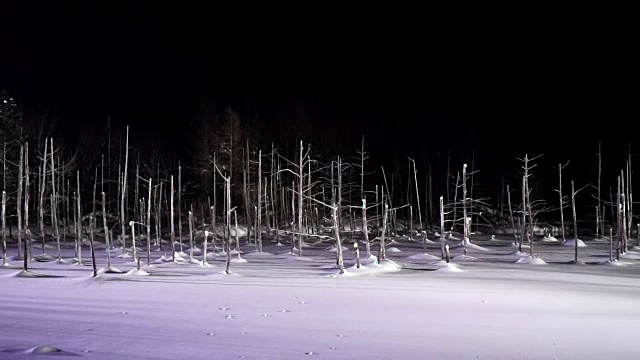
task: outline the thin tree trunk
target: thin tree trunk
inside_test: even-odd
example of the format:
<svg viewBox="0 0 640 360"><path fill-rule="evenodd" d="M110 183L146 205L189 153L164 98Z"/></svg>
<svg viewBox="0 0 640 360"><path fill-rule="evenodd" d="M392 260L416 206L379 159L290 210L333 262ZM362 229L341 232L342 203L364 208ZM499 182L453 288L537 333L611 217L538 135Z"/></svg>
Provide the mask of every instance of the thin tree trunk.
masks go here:
<svg viewBox="0 0 640 360"><path fill-rule="evenodd" d="M44 155L42 159L41 176L39 180L40 182L39 210L39 214L40 232L41 238L42 254L45 254L45 244L44 221L44 197L46 185L46 171L48 147L48 139L45 139Z"/></svg>
<svg viewBox="0 0 640 360"><path fill-rule="evenodd" d="M30 183L29 178L28 147L28 143L25 143L24 156L24 163L23 161L25 167L24 171L25 177L25 186L24 209L24 227L25 231L24 252L24 270L27 271L28 269L28 261L31 257L31 254L28 249L31 249L31 233L29 227L29 187Z"/></svg>
<svg viewBox="0 0 640 360"><path fill-rule="evenodd" d="M275 233L275 239L278 244L280 244L279 237L279 228L276 204L278 196L277 195L277 187L274 193L274 183L276 182L276 178L274 172L275 170L274 153L275 155L274 146L272 142L271 162L270 173L271 171L270 184L271 198L271 202L273 217L273 221Z"/></svg>
<svg viewBox="0 0 640 360"><path fill-rule="evenodd" d="M512 209L510 191L509 185L507 185L506 188L507 192L508 204L509 211L514 239L514 245L518 244L518 239L517 239L515 222Z"/></svg>
<svg viewBox="0 0 640 360"><path fill-rule="evenodd" d="M463 182L463 197L462 201L463 205L463 215L464 223L463 221L464 226L463 235L463 253L466 257L467 251L467 245L469 241L470 234L469 233L467 215L467 198L466 173L467 165L463 163L463 174L462 178Z"/></svg>
<svg viewBox="0 0 640 360"><path fill-rule="evenodd" d="M247 224L247 239L250 239L250 213L249 198L247 180L247 170L249 166L249 156L248 139L247 144L246 156L243 156L243 194L245 205L245 213Z"/></svg>
<svg viewBox="0 0 640 360"><path fill-rule="evenodd" d="M337 264L339 269L339 273L342 274L344 273L344 265L342 247L339 231L339 229L337 226L337 205L333 203L332 210L332 216L334 224L334 228L336 240L337 252L338 259L337 260Z"/></svg>
<svg viewBox="0 0 640 360"><path fill-rule="evenodd" d="M2 237L3 241L2 248L2 256L3 262L2 266L7 266L9 265L7 255L7 251L6 216L6 191L3 190L2 195ZM2 183L4 184L2 185L6 185L6 181Z"/></svg>
<svg viewBox="0 0 640 360"><path fill-rule="evenodd" d="M572 188L572 211L573 215L574 235L574 262L578 263L578 246L579 240L578 236L577 217L576 215L575 196L574 182L572 179L571 184Z"/></svg>
<svg viewBox="0 0 640 360"><path fill-rule="evenodd" d="M181 166L179 161L178 170L178 203L177 208L178 230L178 234L179 238L180 250L181 256L183 252L182 227L181 210L182 205L181 198L182 191L181 180Z"/></svg>
<svg viewBox="0 0 640 360"><path fill-rule="evenodd" d="M190 245L189 256L190 262L194 262L193 253L194 244L193 233L193 207L191 204L191 210L188 211L189 223L189 235Z"/></svg>
<svg viewBox="0 0 640 360"><path fill-rule="evenodd" d="M387 221L389 209L388 211L388 206L385 202L385 205L383 217L383 227L382 234L380 240L380 246L377 257L377 261L379 264L382 260L386 260L385 236L385 233L387 229Z"/></svg>
<svg viewBox="0 0 640 360"><path fill-rule="evenodd" d="M261 158L262 158L261 154L261 150L259 150L258 159L258 173L257 175L258 179L257 200L257 226L255 230L256 231L257 239L256 247L258 252L262 253L262 177Z"/></svg>
<svg viewBox="0 0 640 360"><path fill-rule="evenodd" d="M300 148L299 171L299 183L298 190L299 188L298 194L299 192L298 201L298 226L299 236L298 241L299 245L298 252L298 256L302 257L302 240L303 242L302 233L302 222L303 204L303 200L302 196L303 192L303 184L304 170L303 161L304 163L303 154L303 143L304 142L300 141ZM340 206L340 203L337 204Z"/></svg>
<svg viewBox="0 0 640 360"><path fill-rule="evenodd" d="M171 239L172 257L172 261L176 263L175 250L175 238L174 215L174 182L173 175L171 175L171 189L170 212L170 223Z"/></svg>
<svg viewBox="0 0 640 360"><path fill-rule="evenodd" d="M444 261L445 257L445 234L444 236L445 228L444 206L443 202L444 202L443 196L440 196L439 200L440 202L440 231L441 253L441 257Z"/></svg>
<svg viewBox="0 0 640 360"><path fill-rule="evenodd" d="M524 239L526 231L527 222L526 221L526 179L523 175L522 182L522 202L521 209L522 213L520 233L519 242L519 252L522 252L522 246Z"/></svg>
<svg viewBox="0 0 640 360"><path fill-rule="evenodd" d="M602 200L601 199L601 180L602 164L601 141L599 141L598 146L598 180L597 178L598 183L597 188L597 208L598 212L602 209L601 204ZM597 224L596 238L601 236L599 232L600 228L600 224ZM602 228L602 238L604 238L604 228Z"/></svg>
<svg viewBox="0 0 640 360"><path fill-rule="evenodd" d="M111 269L111 257L109 249L110 249L110 235L107 222L106 215L106 196L104 192L101 193L102 199L102 215L103 225L105 236L106 251L107 261L107 269Z"/></svg>
<svg viewBox="0 0 640 360"><path fill-rule="evenodd" d="M239 235L239 231L237 217L237 212L238 211L234 210L235 230L235 237L237 257L238 259L242 259L241 256L240 248Z"/></svg>
<svg viewBox="0 0 640 360"><path fill-rule="evenodd" d="M455 192L454 197L454 201L453 206L454 204L452 220L450 231L453 232L455 229L455 225L457 217L457 199L460 176L459 172L457 172L456 178L456 182L454 190Z"/></svg>
<svg viewBox="0 0 640 360"><path fill-rule="evenodd" d="M93 270L92 277L98 277L95 251L94 238L94 234L93 227L91 226L89 227L90 237L90 241L91 253ZM93 215L89 216L90 223L93 223Z"/></svg>
<svg viewBox="0 0 640 360"><path fill-rule="evenodd" d="M363 197L362 202L362 232L364 237L366 248L367 258L371 257L371 249L369 237L368 232L367 220L366 209L366 197Z"/></svg>
<svg viewBox="0 0 640 360"><path fill-rule="evenodd" d="M81 201L80 188L80 180L79 169L76 174L77 180L77 194L76 198L77 214L78 221L77 222L78 254L78 263L82 265L82 257L81 259L82 254L81 249L82 251L82 235L83 231L82 222ZM135 241L134 243L134 249L135 247Z"/></svg>
<svg viewBox="0 0 640 360"><path fill-rule="evenodd" d="M422 217L420 205L420 201L419 194L417 178L417 171L414 160L412 160L413 164L414 172L414 179L416 195L416 199L418 208L418 213L420 229L422 231L424 230L422 221Z"/></svg>
<svg viewBox="0 0 640 360"><path fill-rule="evenodd" d="M51 138L51 185L52 189L51 204L51 210L52 224L54 231L56 239L57 247L57 259L60 263L61 259L61 251L59 230L58 219L58 195L56 190L55 175L54 149L53 142L53 138Z"/></svg>
<svg viewBox="0 0 640 360"><path fill-rule="evenodd" d="M24 145L20 145L20 154L18 176L18 181L17 200L16 207L18 223L18 259L25 255L25 258L27 253L21 254L22 248L22 200L23 182L24 160Z"/></svg>
<svg viewBox="0 0 640 360"><path fill-rule="evenodd" d="M123 253L126 253L126 230L125 226L126 220L126 213L125 204L127 184L128 155L129 131L129 126L127 126L126 131L125 154L125 158L124 173L122 178L121 193L120 215L121 219L121 237L122 249ZM133 252L134 250L134 258L136 253L135 246L134 242Z"/></svg>
<svg viewBox="0 0 640 360"><path fill-rule="evenodd" d="M227 257L226 262L226 266L225 273L228 274L230 273L230 253L231 235L230 231L231 209L230 181L231 175L230 173L225 179L226 195L226 207L227 205L226 214L226 227L227 231L226 242L227 247L226 252Z"/></svg>
<svg viewBox="0 0 640 360"><path fill-rule="evenodd" d="M146 224L147 230L147 267L151 266L150 260L151 246L151 220L150 222L151 216L151 200L152 182L152 178L149 178L148 189L148 196Z"/></svg>

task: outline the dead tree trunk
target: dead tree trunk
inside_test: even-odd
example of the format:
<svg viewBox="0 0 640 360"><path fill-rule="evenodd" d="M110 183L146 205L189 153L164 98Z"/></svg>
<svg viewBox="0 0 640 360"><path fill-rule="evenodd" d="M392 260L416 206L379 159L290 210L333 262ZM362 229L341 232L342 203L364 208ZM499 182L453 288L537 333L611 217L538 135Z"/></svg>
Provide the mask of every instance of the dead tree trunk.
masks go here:
<svg viewBox="0 0 640 360"><path fill-rule="evenodd" d="M444 206L444 203L443 205L444 199L441 195L439 199L440 203L440 231L441 253L441 257L444 261L445 257L445 234L444 236L445 228Z"/></svg>
<svg viewBox="0 0 640 360"><path fill-rule="evenodd" d="M332 216L334 224L334 228L336 240L337 254L338 259L337 260L337 264L339 269L339 273L342 274L344 273L344 265L342 247L339 231L337 220L338 215L337 212L337 204L333 204L332 209Z"/></svg>
<svg viewBox="0 0 640 360"><path fill-rule="evenodd" d="M103 225L105 236L106 253L107 259L107 269L111 268L110 242L110 237L106 216L106 196L104 192L101 193L102 199L102 215Z"/></svg>
<svg viewBox="0 0 640 360"><path fill-rule="evenodd" d="M524 176L522 179L522 197L521 210L522 212L520 233L519 242L519 252L522 252L522 246L524 239L525 236L527 223L526 218L526 179Z"/></svg>
<svg viewBox="0 0 640 360"><path fill-rule="evenodd" d="M82 247L82 236L83 232L82 221L81 202L80 187L80 180L79 169L76 174L77 182L77 194L76 198L77 214L78 219L77 224L77 231L78 231L77 235L78 241L78 263L82 265L82 257L81 259L82 253L81 251ZM134 243L134 250L135 248L135 241Z"/></svg>
<svg viewBox="0 0 640 360"><path fill-rule="evenodd" d="M239 237L239 231L237 217L237 212L238 211L234 210L235 230L235 239L236 245L235 243L237 255L237 259L242 259L241 256L240 246Z"/></svg>
<svg viewBox="0 0 640 360"><path fill-rule="evenodd" d="M518 244L518 239L517 239L515 222L513 213L512 209L510 191L509 185L506 186L508 205L510 218L511 220L512 230L514 238L514 245Z"/></svg>
<svg viewBox="0 0 640 360"><path fill-rule="evenodd" d="M414 179L416 195L416 199L418 207L418 213L420 229L422 231L424 230L422 220L422 216L421 211L419 194L417 178L417 170L415 165L415 161L412 159L414 171Z"/></svg>
<svg viewBox="0 0 640 360"><path fill-rule="evenodd" d="M90 239L90 246L92 261L93 270L92 277L98 277L97 268L95 253L94 234L93 227L91 226L89 227ZM93 215L89 216L90 223L93 223Z"/></svg>
<svg viewBox="0 0 640 360"><path fill-rule="evenodd" d="M249 156L249 149L248 140L247 138L246 156L243 156L243 194L245 206L245 214L247 226L247 239L250 239L250 230L251 226L250 215L251 211L250 208L249 191L247 181L247 176L248 168L250 163Z"/></svg>
<svg viewBox="0 0 640 360"><path fill-rule="evenodd" d="M454 191L455 191L454 198L454 203L452 221L451 225L450 230L452 233L455 229L455 225L457 217L457 199L460 176L459 172L457 172L456 179L456 181Z"/></svg>
<svg viewBox="0 0 640 360"><path fill-rule="evenodd" d="M467 176L466 174L467 164L463 164L463 177L462 175L463 183L463 200L462 198L463 210L464 227L463 234L463 253L466 257L467 251L467 245L469 241L470 234L469 234L467 214L467 189L466 182Z"/></svg>
<svg viewBox="0 0 640 360"><path fill-rule="evenodd" d="M189 231L189 241L190 239L189 245L190 243L189 258L190 262L194 262L193 253L194 247L193 226L193 207L191 204L191 210L188 211Z"/></svg>
<svg viewBox="0 0 640 360"><path fill-rule="evenodd" d="M39 221L41 240L41 244L42 248L41 250L42 254L45 254L45 244L44 221L44 197L46 185L46 172L48 145L48 139L45 139L45 143L44 152L42 160L41 175L39 180L40 182L40 186L39 193L40 191L39 202Z"/></svg>
<svg viewBox="0 0 640 360"><path fill-rule="evenodd" d="M2 256L3 262L2 266L7 266L9 265L7 255L7 247L6 224L6 191L3 190L2 195L2 237L3 241L2 248Z"/></svg>
<svg viewBox="0 0 640 360"><path fill-rule="evenodd" d="M382 260L386 260L385 236L385 233L387 229L388 208L388 204L385 203L384 207L383 222L383 227L382 234L380 238L380 246L377 257L377 261L379 264Z"/></svg>
<svg viewBox="0 0 640 360"><path fill-rule="evenodd" d="M55 178L54 151L53 142L53 138L51 138L51 175L52 197L51 211L52 213L52 224L54 231L56 239L57 247L57 261L60 262L61 260L61 253L60 238L58 220L58 194L56 188Z"/></svg>
<svg viewBox="0 0 640 360"><path fill-rule="evenodd" d="M18 181L17 200L16 207L18 223L18 259L25 255L25 258L27 253L21 254L22 250L22 196L23 187L24 153L24 145L20 145L20 154L18 174Z"/></svg>
<svg viewBox="0 0 640 360"><path fill-rule="evenodd" d="M127 126L126 131L125 154L125 158L124 173L122 178L121 193L120 215L121 219L121 238L122 250L123 254L126 253L126 226L125 228L126 220L126 213L125 204L127 188L127 181L128 159L128 154L129 132L129 126ZM134 246L134 257L135 255L135 244Z"/></svg>
<svg viewBox="0 0 640 360"><path fill-rule="evenodd" d="M182 230L182 226L181 209L182 205L181 198L182 189L181 182L181 166L179 161L178 170L178 201L177 210L178 228L178 232L180 248L180 255L183 255L183 249Z"/></svg>
<svg viewBox="0 0 640 360"><path fill-rule="evenodd" d="M572 189L572 212L573 216L574 234L574 262L578 263L578 246L579 240L578 236L577 217L576 215L575 196L574 182L572 179L571 183Z"/></svg>
<svg viewBox="0 0 640 360"><path fill-rule="evenodd" d="M597 191L597 214L604 209L601 206L601 174L602 170L601 143L599 140L598 147L598 168ZM604 238L604 228L600 228L600 224L597 218L596 231L596 238L600 237ZM602 235L600 235L600 229L602 230Z"/></svg>
<svg viewBox="0 0 640 360"><path fill-rule="evenodd" d="M565 231L564 218L564 212L563 210L564 206L564 202L562 194L562 168L563 168L562 164L559 164L559 193L560 209L559 207L560 212L561 226L562 238L563 242L566 241Z"/></svg>
<svg viewBox="0 0 640 360"><path fill-rule="evenodd" d="M171 239L172 257L172 261L176 263L175 248L175 238L174 215L174 182L173 175L171 175L171 189L170 212L170 225Z"/></svg>
<svg viewBox="0 0 640 360"><path fill-rule="evenodd" d="M371 257L371 249L369 237L368 232L367 220L366 209L367 211L366 204L366 198L362 198L362 232L364 237L366 248L367 258Z"/></svg>
<svg viewBox="0 0 640 360"><path fill-rule="evenodd" d="M224 178L225 182L226 194L226 207L227 205L226 214L226 228L227 232L226 239L226 256L227 254L225 273L228 274L230 273L230 265L231 261L230 254L231 235L230 231L231 209L230 181L231 173L226 177Z"/></svg>
<svg viewBox="0 0 640 360"><path fill-rule="evenodd" d="M303 190L304 168L303 143L304 142L300 141L300 156L299 160L298 193L299 193L298 200L298 229L299 233L298 244L298 256L302 257L302 244L303 240L302 235L302 225L303 203L303 196L302 198Z"/></svg>
<svg viewBox="0 0 640 360"><path fill-rule="evenodd" d="M148 197L146 222L147 238L147 266L151 266L150 258L151 256L151 204L152 178L149 178L148 187Z"/></svg>
<svg viewBox="0 0 640 360"><path fill-rule="evenodd" d="M257 238L258 240L256 244L257 251L261 253L262 251L262 174L261 161L262 157L261 154L261 150L259 150L258 161L258 171L257 178L258 176L257 203L257 227L255 230L257 233Z"/></svg>

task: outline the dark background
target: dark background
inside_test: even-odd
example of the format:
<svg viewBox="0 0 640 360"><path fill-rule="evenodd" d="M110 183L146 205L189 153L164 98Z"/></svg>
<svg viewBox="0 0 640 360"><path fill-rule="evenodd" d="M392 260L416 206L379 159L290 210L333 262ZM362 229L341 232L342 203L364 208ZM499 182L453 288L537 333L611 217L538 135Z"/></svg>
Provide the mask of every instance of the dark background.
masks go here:
<svg viewBox="0 0 640 360"><path fill-rule="evenodd" d="M56 120L57 130L70 139L105 128L107 115L115 128L130 124L136 131L158 140L166 149L181 157L186 144L198 138L187 126L205 96L220 109L230 105L246 116L259 115L266 132L275 137L284 130L282 117L305 116L336 153L354 154L364 134L367 148L379 164L391 164L398 158L414 157L423 171L430 164L443 173L448 152L456 169L473 156L481 185L489 196L497 196L503 174L517 188L517 156L544 154L535 173L546 197L554 196L558 163L572 160L565 175L580 187L596 181L598 140L602 140L604 156L603 181L611 185L624 162L638 116L632 72L628 71L631 50L596 32L573 37L537 33L507 38L508 27L483 36L470 30L436 45L431 32L411 25L370 27L353 25L349 31L333 29L329 21L307 33L267 19L264 24L219 9L166 6L103 4L81 8L58 3L21 11L3 13L0 87L16 97L26 113L47 113Z"/></svg>

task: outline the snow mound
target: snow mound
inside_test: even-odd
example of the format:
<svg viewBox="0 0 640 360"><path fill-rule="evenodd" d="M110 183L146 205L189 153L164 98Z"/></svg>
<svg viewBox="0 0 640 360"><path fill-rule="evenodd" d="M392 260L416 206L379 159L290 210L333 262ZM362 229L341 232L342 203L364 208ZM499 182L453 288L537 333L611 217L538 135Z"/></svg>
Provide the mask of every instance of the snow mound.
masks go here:
<svg viewBox="0 0 640 360"><path fill-rule="evenodd" d="M402 251L396 247L388 247L390 248L386 248L386 252L397 253Z"/></svg>
<svg viewBox="0 0 640 360"><path fill-rule="evenodd" d="M347 271L346 269L342 271L344 272L342 273L339 272L335 274L331 274L327 277L336 278L349 277L353 277L357 275L356 273L349 271Z"/></svg>
<svg viewBox="0 0 640 360"><path fill-rule="evenodd" d="M135 269L133 269L126 273L126 275L133 276L149 276L150 274L144 270L140 269L140 270L133 268Z"/></svg>
<svg viewBox="0 0 640 360"><path fill-rule="evenodd" d="M561 244L564 246L575 246L575 239L567 239ZM578 239L578 247L585 247L587 246L582 240Z"/></svg>
<svg viewBox="0 0 640 360"><path fill-rule="evenodd" d="M523 257L529 256L529 254L527 253L522 252L518 251L515 252L510 255L513 255Z"/></svg>
<svg viewBox="0 0 640 360"><path fill-rule="evenodd" d="M132 254L131 254L127 252L128 253L124 253L117 256L118 258L129 259L133 258Z"/></svg>
<svg viewBox="0 0 640 360"><path fill-rule="evenodd" d="M457 266L457 265L445 262L446 265L439 268L435 271L442 272L462 272L464 271Z"/></svg>
<svg viewBox="0 0 640 360"><path fill-rule="evenodd" d="M253 252L247 253L243 256L248 257L269 257L273 256L273 254L268 252L261 252L255 251Z"/></svg>
<svg viewBox="0 0 640 360"><path fill-rule="evenodd" d="M542 242L549 243L557 243L558 241L558 239L553 236L545 236L542 240Z"/></svg>
<svg viewBox="0 0 640 360"><path fill-rule="evenodd" d="M231 255L237 255L238 253L243 254L243 252L241 251L235 250L237 249L232 249L230 252Z"/></svg>
<svg viewBox="0 0 640 360"><path fill-rule="evenodd" d="M61 356L80 356L82 355L67 351L66 351L56 347L45 345L41 345L24 351L25 354L34 355L38 355Z"/></svg>
<svg viewBox="0 0 640 360"><path fill-rule="evenodd" d="M34 261L35 260L39 262L47 262L54 261L56 258L51 255L44 253L45 254L38 255L34 257Z"/></svg>
<svg viewBox="0 0 640 360"><path fill-rule="evenodd" d="M467 249L470 249L482 251L489 251L488 249L478 245L474 244L470 242L467 242L467 246L466 244Z"/></svg>
<svg viewBox="0 0 640 360"><path fill-rule="evenodd" d="M603 265L610 266L625 266L632 265L630 264L632 263L620 261L615 260L611 261L607 261L603 263Z"/></svg>
<svg viewBox="0 0 640 360"><path fill-rule="evenodd" d="M153 263L160 263L167 262L171 262L172 260L171 256L166 255L168 254L163 254L161 257L153 261Z"/></svg>
<svg viewBox="0 0 640 360"><path fill-rule="evenodd" d="M337 252L337 247L334 245L326 248L325 250L331 252ZM345 245L341 246L342 251L347 251L349 250Z"/></svg>
<svg viewBox="0 0 640 360"><path fill-rule="evenodd" d="M10 277L29 278L50 278L59 277L57 276L47 275L33 272L29 270L25 271L26 270L23 270L16 273L9 275Z"/></svg>
<svg viewBox="0 0 640 360"><path fill-rule="evenodd" d="M98 274L111 273L123 273L123 271L117 268L113 267L104 267L98 270Z"/></svg>
<svg viewBox="0 0 640 360"><path fill-rule="evenodd" d="M242 258L234 257L229 260L233 263L247 263L247 260Z"/></svg>
<svg viewBox="0 0 640 360"><path fill-rule="evenodd" d="M408 257L408 259L419 260L440 260L440 257L424 253L420 253Z"/></svg>
<svg viewBox="0 0 640 360"><path fill-rule="evenodd" d="M524 256L526 257L522 257L515 262L518 264L524 264L539 265L543 265L547 263L543 260L542 259L529 256Z"/></svg>
<svg viewBox="0 0 640 360"><path fill-rule="evenodd" d="M379 263L361 264L360 269L355 265L345 269L345 273L349 273L347 275L341 274L332 274L328 277L338 277L336 276L342 277L346 276L349 277L359 275L365 275L381 273L396 272L401 270L401 266L394 262L390 260L384 260Z"/></svg>
<svg viewBox="0 0 640 360"><path fill-rule="evenodd" d="M472 261L477 260L477 258L472 256L464 255L459 255L450 259L453 261Z"/></svg>

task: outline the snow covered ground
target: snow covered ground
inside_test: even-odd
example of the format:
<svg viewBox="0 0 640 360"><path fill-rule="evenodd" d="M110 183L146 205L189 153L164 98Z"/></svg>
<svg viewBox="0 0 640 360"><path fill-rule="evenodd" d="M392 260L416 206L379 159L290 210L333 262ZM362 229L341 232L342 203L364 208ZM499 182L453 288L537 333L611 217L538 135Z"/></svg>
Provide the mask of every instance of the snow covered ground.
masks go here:
<svg viewBox="0 0 640 360"><path fill-rule="evenodd" d="M533 251L544 261L522 261L509 235L497 235L495 240L484 234L471 240L486 250L470 249L465 259L455 240L450 241L452 261L449 265L422 253L422 243L399 237L392 245L399 251L386 253L391 262L379 266L361 250L363 268L356 270L352 243L345 242L346 273L338 277L330 241L303 248L303 258L289 255L289 247L265 242L263 255L255 253L253 246L242 246L242 256L247 262L231 263L232 275L223 274L225 256L209 256L210 268L185 261L179 264L159 261L151 267L142 266L149 276L136 275L133 259L117 258L119 250L112 251L113 263L123 274L102 273L98 278L90 278L92 266L30 261L34 272L48 277L18 277L19 269L0 267L0 359L27 359L49 356L94 359L545 359L640 359L636 338L640 332L640 251L631 251L615 265L607 263L609 244L583 239L587 246L579 248L581 262L573 265L573 247L537 240ZM98 267L106 266L104 245L97 249ZM439 256L439 245L429 245L428 254ZM67 258L74 256L71 242L63 250ZM90 253L85 245L82 255L90 261ZM153 251L152 259L159 259L164 253ZM17 254L15 244L11 244L10 256ZM11 265L22 266L19 260L11 260ZM54 254L56 248L48 248L47 253Z"/></svg>

